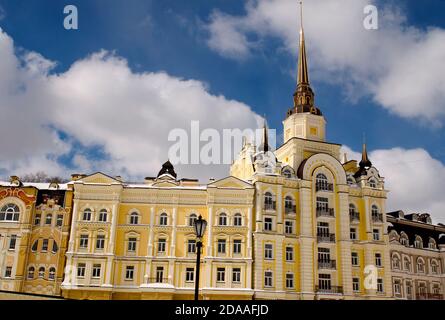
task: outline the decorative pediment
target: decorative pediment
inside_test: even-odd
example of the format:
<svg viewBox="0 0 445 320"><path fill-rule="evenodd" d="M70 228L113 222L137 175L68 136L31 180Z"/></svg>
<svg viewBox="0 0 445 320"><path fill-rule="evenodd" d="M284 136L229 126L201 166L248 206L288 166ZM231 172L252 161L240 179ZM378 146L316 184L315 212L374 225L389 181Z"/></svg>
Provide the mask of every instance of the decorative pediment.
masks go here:
<svg viewBox="0 0 445 320"><path fill-rule="evenodd" d="M229 188L231 189L236 188L241 189L252 188L253 186L249 183L235 177L231 176L224 178L209 184L208 183L208 187L225 188Z"/></svg>
<svg viewBox="0 0 445 320"><path fill-rule="evenodd" d="M85 183L90 183L109 184L121 184L122 182L117 179L107 175L100 172L98 172L91 175L85 177L78 181L81 181Z"/></svg>
<svg viewBox="0 0 445 320"><path fill-rule="evenodd" d="M20 199L26 204L24 205L28 205L32 203L36 200L36 196L29 195L19 188L9 188L0 191L0 200L1 200L8 197L15 197Z"/></svg>
<svg viewBox="0 0 445 320"><path fill-rule="evenodd" d="M167 188L170 187L174 187L178 186L179 183L177 181L169 179L159 179L155 182L154 182L152 186L157 187L163 187Z"/></svg>

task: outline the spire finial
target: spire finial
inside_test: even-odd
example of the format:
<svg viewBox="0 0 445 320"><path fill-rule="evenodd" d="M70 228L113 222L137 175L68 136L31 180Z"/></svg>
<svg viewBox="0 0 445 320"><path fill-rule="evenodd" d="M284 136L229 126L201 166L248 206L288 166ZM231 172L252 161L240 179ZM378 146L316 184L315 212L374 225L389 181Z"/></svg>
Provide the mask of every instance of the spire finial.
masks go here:
<svg viewBox="0 0 445 320"><path fill-rule="evenodd" d="M368 157L367 153L367 149L365 137L365 134L363 134L363 138L362 153L362 158L359 164L360 167L366 168L370 168L372 165L372 164Z"/></svg>

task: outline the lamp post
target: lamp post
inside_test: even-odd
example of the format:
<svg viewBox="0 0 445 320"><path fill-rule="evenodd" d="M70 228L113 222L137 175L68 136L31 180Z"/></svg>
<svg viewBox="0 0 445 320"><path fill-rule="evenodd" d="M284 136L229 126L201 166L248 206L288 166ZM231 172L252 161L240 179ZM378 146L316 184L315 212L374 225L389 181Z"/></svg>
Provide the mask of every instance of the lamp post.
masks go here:
<svg viewBox="0 0 445 320"><path fill-rule="evenodd" d="M207 225L207 221L203 219L201 215L200 215L198 219L196 219L194 223L195 231L197 239L196 245L197 255L196 263L195 278L195 294L194 299L195 301L199 300L199 286L200 264L200 260L202 244L202 238L205 232L206 227Z"/></svg>

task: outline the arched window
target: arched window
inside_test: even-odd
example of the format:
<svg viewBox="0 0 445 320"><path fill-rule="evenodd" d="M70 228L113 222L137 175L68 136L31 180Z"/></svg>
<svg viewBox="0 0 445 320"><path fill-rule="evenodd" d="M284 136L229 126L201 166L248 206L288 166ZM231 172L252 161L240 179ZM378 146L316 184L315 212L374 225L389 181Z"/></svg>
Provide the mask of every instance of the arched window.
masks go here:
<svg viewBox="0 0 445 320"><path fill-rule="evenodd" d="M53 280L55 279L55 275L56 271L54 267L51 267L49 270L49 280Z"/></svg>
<svg viewBox="0 0 445 320"><path fill-rule="evenodd" d="M35 269L34 267L29 267L28 269L28 273L27 278L30 279L34 279Z"/></svg>
<svg viewBox="0 0 445 320"><path fill-rule="evenodd" d="M130 224L135 225L137 225L139 222L139 216L137 212L132 212L130 215Z"/></svg>
<svg viewBox="0 0 445 320"><path fill-rule="evenodd" d="M411 263L408 257L405 257L404 260L404 269L408 271L411 271Z"/></svg>
<svg viewBox="0 0 445 320"><path fill-rule="evenodd" d="M226 226L227 224L227 215L225 213L221 213L219 216L218 223L221 226Z"/></svg>
<svg viewBox="0 0 445 320"><path fill-rule="evenodd" d="M407 235L405 234L407 233L401 232L400 241L401 244L405 246L409 246L409 240Z"/></svg>
<svg viewBox="0 0 445 320"><path fill-rule="evenodd" d="M56 225L59 227L63 225L63 216L64 215L61 214L57 215L57 218Z"/></svg>
<svg viewBox="0 0 445 320"><path fill-rule="evenodd" d="M39 270L38 274L39 278L42 278L43 280L45 273L45 269L44 267L40 267Z"/></svg>
<svg viewBox="0 0 445 320"><path fill-rule="evenodd" d="M266 192L264 196L264 202L266 211L267 210L275 210L275 202L272 193L268 192Z"/></svg>
<svg viewBox="0 0 445 320"><path fill-rule="evenodd" d="M10 203L8 204L7 204L0 209L0 221L19 221L19 217L20 211L19 207L16 204Z"/></svg>
<svg viewBox="0 0 445 320"><path fill-rule="evenodd" d="M371 210L372 220L375 222L384 220L383 219L383 218L377 205L372 205Z"/></svg>
<svg viewBox="0 0 445 320"><path fill-rule="evenodd" d="M45 220L45 224L47 225L51 225L52 219L52 214L47 214Z"/></svg>
<svg viewBox="0 0 445 320"><path fill-rule="evenodd" d="M370 179L369 182L369 186L372 188L376 188L377 187L376 182L374 179Z"/></svg>
<svg viewBox="0 0 445 320"><path fill-rule="evenodd" d="M285 212L288 213L295 213L294 210L294 202L292 197L290 196L286 196L285 199L284 203L285 205Z"/></svg>
<svg viewBox="0 0 445 320"><path fill-rule="evenodd" d="M168 217L166 213L162 213L160 216L159 225L164 226L166 226L168 223Z"/></svg>
<svg viewBox="0 0 445 320"><path fill-rule="evenodd" d="M392 258L392 263L393 269L398 270L400 269L400 260L398 256L394 254Z"/></svg>
<svg viewBox="0 0 445 320"><path fill-rule="evenodd" d="M438 274L439 272L438 268L438 264L436 260L432 260L431 263L431 272L434 274Z"/></svg>
<svg viewBox="0 0 445 320"><path fill-rule="evenodd" d="M283 176L287 178L291 178L292 176L292 174L290 170L289 169L285 169L284 171L283 169Z"/></svg>
<svg viewBox="0 0 445 320"><path fill-rule="evenodd" d="M359 218L359 214L356 209L356 206L352 203L349 204L349 209L350 221L356 221L360 220Z"/></svg>
<svg viewBox="0 0 445 320"><path fill-rule="evenodd" d="M327 178L324 174L320 173L316 175L316 191L333 191L332 184L328 183L328 179Z"/></svg>
<svg viewBox="0 0 445 320"><path fill-rule="evenodd" d="M101 209L99 213L99 217L98 218L99 222L106 222L107 220L107 210L105 209Z"/></svg>
<svg viewBox="0 0 445 320"><path fill-rule="evenodd" d="M417 263L417 271L421 273L423 273L425 270L425 265L424 261L420 258L418 258Z"/></svg>
<svg viewBox="0 0 445 320"><path fill-rule="evenodd" d="M431 249L437 249L436 242L433 238L431 238L429 239L428 248Z"/></svg>
<svg viewBox="0 0 445 320"><path fill-rule="evenodd" d="M197 215L193 213L191 214L190 215L188 221L188 225L190 226L194 226L195 224L195 220L197 219Z"/></svg>
<svg viewBox="0 0 445 320"><path fill-rule="evenodd" d="M414 243L414 247L417 248L423 248L423 241L421 237L420 236L416 236Z"/></svg>
<svg viewBox="0 0 445 320"><path fill-rule="evenodd" d="M234 226L242 226L242 215L240 213L236 213L234 216Z"/></svg>
<svg viewBox="0 0 445 320"><path fill-rule="evenodd" d="M87 208L83 211L83 221L90 221L92 216L92 213L91 209Z"/></svg>

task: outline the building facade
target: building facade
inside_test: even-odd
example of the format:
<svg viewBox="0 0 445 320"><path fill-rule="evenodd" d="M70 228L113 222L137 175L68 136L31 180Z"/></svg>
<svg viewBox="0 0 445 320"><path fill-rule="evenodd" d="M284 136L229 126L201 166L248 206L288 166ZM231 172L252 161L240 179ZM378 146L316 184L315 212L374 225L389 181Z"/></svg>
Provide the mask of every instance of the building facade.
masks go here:
<svg viewBox="0 0 445 320"><path fill-rule="evenodd" d="M245 138L241 152L231 166L229 177L203 185L192 179L178 179L172 163L166 161L156 177L147 177L143 183L126 183L121 178L99 173L89 175L75 174L67 185L22 183L16 176L0 185L0 290L56 295L76 299L191 299L194 293L196 250L196 240L193 223L200 215L209 222L203 241L200 286L201 299L409 299L426 298L443 299L445 239L443 226L436 226L396 213L385 214L387 194L384 179L370 161L364 143L360 162L347 160L340 152L341 145L326 140L326 120L315 102L315 95L310 84L303 28L301 26L297 84L293 99L293 107L288 110L283 122L284 142L274 152L269 147L267 125L263 129L263 137L259 146Z"/></svg>

